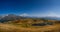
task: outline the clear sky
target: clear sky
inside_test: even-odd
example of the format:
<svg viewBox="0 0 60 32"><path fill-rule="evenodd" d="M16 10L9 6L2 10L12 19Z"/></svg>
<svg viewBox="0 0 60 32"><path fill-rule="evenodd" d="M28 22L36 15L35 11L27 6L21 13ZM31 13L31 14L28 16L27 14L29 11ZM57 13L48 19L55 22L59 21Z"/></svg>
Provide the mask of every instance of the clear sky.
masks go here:
<svg viewBox="0 0 60 32"><path fill-rule="evenodd" d="M60 17L60 0L0 0L0 15L7 14L12 14L23 15L23 14L31 16L35 16L39 17L44 16L51 16L56 17L54 16L59 17Z"/></svg>

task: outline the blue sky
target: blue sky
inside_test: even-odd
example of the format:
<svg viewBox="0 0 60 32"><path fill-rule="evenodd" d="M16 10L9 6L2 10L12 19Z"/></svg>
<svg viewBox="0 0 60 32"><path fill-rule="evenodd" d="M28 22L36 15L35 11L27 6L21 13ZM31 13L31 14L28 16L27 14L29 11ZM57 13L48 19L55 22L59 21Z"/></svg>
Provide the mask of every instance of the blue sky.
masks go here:
<svg viewBox="0 0 60 32"><path fill-rule="evenodd" d="M13 14L21 15L26 14L24 15L34 16L41 17L44 16L42 17L46 16L59 17L60 17L60 0L0 0L0 15Z"/></svg>

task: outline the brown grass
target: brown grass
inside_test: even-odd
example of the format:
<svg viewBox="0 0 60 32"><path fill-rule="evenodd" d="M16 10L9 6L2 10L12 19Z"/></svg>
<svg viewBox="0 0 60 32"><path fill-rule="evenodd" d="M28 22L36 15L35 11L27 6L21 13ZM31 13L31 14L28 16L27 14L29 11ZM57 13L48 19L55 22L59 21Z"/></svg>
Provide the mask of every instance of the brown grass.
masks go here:
<svg viewBox="0 0 60 32"><path fill-rule="evenodd" d="M37 28L33 27L35 28L29 28L19 27L21 26L18 27L14 25L8 24L0 24L0 32L60 32L60 24L50 25L52 26L46 26Z"/></svg>
<svg viewBox="0 0 60 32"><path fill-rule="evenodd" d="M31 26L31 24L37 23L41 23L46 21L40 20L35 20L29 19L25 19L23 20L18 20L10 21L6 23L0 23L0 32L60 32L60 22L58 22L54 20L48 20L48 22L52 22L56 24L52 25L48 25L44 26Z"/></svg>

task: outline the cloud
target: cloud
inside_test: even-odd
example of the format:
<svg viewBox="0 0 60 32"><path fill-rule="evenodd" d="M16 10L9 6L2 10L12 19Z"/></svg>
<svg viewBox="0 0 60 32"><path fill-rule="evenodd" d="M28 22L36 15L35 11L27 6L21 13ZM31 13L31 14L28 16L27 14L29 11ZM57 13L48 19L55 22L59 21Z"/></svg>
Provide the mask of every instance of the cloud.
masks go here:
<svg viewBox="0 0 60 32"><path fill-rule="evenodd" d="M20 16L30 16L26 13L22 13L24 14L20 14Z"/></svg>
<svg viewBox="0 0 60 32"><path fill-rule="evenodd" d="M50 12L45 16L54 17L60 17L60 15L56 13L52 12Z"/></svg>
<svg viewBox="0 0 60 32"><path fill-rule="evenodd" d="M26 13L20 14L20 16L32 16L35 17L33 16L40 17L60 17L60 15L59 14L52 11L48 11L50 12L40 14L36 14L30 15Z"/></svg>
<svg viewBox="0 0 60 32"><path fill-rule="evenodd" d="M46 13L37 14L34 16L41 17L60 17L60 15L59 14L52 11L50 11Z"/></svg>

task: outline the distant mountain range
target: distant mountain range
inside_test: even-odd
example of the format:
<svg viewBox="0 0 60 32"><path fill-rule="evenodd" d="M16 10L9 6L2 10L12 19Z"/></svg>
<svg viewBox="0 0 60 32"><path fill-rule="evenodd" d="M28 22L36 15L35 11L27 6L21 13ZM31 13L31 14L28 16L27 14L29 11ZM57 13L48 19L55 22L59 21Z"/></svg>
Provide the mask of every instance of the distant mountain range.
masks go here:
<svg viewBox="0 0 60 32"><path fill-rule="evenodd" d="M18 20L23 18L23 17L12 14L8 14L10 15L4 16L5 17L0 16L0 22L9 21L14 20Z"/></svg>
<svg viewBox="0 0 60 32"><path fill-rule="evenodd" d="M20 16L12 14L7 14L9 15L2 17L4 16L0 16L0 22L8 21L15 20L23 19L28 18L41 18L51 20L60 20L60 18L58 17L36 17L24 16L25 17L21 16Z"/></svg>
<svg viewBox="0 0 60 32"><path fill-rule="evenodd" d="M41 17L48 20L60 20L60 17Z"/></svg>

